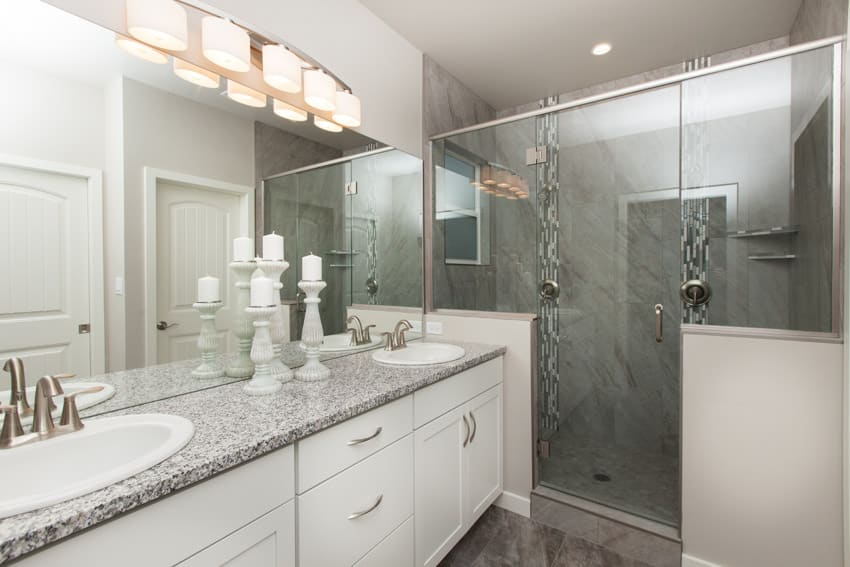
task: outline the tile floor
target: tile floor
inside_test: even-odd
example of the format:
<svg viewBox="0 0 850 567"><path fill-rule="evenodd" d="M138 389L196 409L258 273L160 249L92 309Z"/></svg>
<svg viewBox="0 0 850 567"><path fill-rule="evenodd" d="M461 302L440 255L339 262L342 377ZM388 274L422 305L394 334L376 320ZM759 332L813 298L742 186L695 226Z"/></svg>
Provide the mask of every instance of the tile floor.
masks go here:
<svg viewBox="0 0 850 567"><path fill-rule="evenodd" d="M585 539L571 536L560 531L492 505L438 567L656 567L650 564L631 559Z"/></svg>

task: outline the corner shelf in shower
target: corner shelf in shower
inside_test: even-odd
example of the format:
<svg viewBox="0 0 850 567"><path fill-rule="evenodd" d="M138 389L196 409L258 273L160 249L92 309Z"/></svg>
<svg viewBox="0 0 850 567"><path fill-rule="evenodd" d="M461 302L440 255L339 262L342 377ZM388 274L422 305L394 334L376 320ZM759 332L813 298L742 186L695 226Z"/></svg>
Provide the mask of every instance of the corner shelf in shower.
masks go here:
<svg viewBox="0 0 850 567"><path fill-rule="evenodd" d="M769 253L765 254L755 254L748 256L748 260L763 261L790 261L795 260L797 256L794 254L778 254Z"/></svg>
<svg viewBox="0 0 850 567"><path fill-rule="evenodd" d="M726 236L730 238L747 238L767 236L799 233L800 229L799 225L783 225L773 227L727 232Z"/></svg>
<svg viewBox="0 0 850 567"><path fill-rule="evenodd" d="M329 267L332 268L337 268L342 269L351 268L355 267L351 264L330 264Z"/></svg>
<svg viewBox="0 0 850 567"><path fill-rule="evenodd" d="M331 250L327 252L324 254L331 255L355 255L360 254L360 251L356 250Z"/></svg>

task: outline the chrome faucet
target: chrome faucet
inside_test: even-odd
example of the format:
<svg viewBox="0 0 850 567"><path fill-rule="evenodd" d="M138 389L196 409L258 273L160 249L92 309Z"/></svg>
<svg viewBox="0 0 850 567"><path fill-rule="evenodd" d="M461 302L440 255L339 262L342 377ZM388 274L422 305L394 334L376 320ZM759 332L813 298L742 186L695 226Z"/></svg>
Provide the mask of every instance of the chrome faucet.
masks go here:
<svg viewBox="0 0 850 567"><path fill-rule="evenodd" d="M354 346L359 346L371 343L370 329L375 327L375 325L369 325L364 328L361 321L358 316L354 315L348 317L346 323L350 325L354 323L356 327L346 329L352 334L350 345Z"/></svg>
<svg viewBox="0 0 850 567"><path fill-rule="evenodd" d="M405 332L413 328L412 324L407 319L401 319L395 326L393 332L385 332L381 335L387 338L384 348L387 351L394 351L406 348Z"/></svg>
<svg viewBox="0 0 850 567"><path fill-rule="evenodd" d="M26 417L32 415L33 411L28 402L26 395L26 382L23 361L18 357L12 357L7 359L3 367L3 370L10 373L11 387L11 394L9 404L16 407L19 417Z"/></svg>

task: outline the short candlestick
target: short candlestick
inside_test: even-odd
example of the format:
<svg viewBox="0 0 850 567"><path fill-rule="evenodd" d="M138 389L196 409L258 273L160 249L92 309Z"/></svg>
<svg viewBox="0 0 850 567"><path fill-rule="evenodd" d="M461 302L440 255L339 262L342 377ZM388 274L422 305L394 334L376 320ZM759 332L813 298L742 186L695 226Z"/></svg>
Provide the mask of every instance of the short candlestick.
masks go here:
<svg viewBox="0 0 850 567"><path fill-rule="evenodd" d="M224 376L225 372L222 364L215 360L218 348L218 338L215 325L215 314L224 304L220 301L215 302L196 302L193 307L200 312L201 328L197 343L201 356L201 363L192 372L192 376L203 379L218 378Z"/></svg>
<svg viewBox="0 0 850 567"><path fill-rule="evenodd" d="M254 364L254 372L252 377L243 388L245 392L251 395L264 395L273 393L281 389L281 382L272 375L270 363L274 359L274 354L270 331L270 319L276 310L275 306L265 306L259 307L249 306L245 311L252 320L255 331L250 353L250 357Z"/></svg>
<svg viewBox="0 0 850 567"><path fill-rule="evenodd" d="M320 301L319 294L327 285L324 281L300 281L297 286L304 291L306 295L305 301L306 309L302 332L302 341L305 346L307 360L304 366L296 370L295 377L302 381L318 381L326 379L330 376L330 370L319 361L320 352L319 348L323 340L323 328L319 311L319 305Z"/></svg>
<svg viewBox="0 0 850 567"><path fill-rule="evenodd" d="M280 280L281 276L289 268L289 263L281 260L271 260L263 259L257 261L257 265L267 276L273 280L275 289L275 311L270 320L270 331L274 354L271 364L271 374L283 383L291 380L293 376L292 370L282 361L282 344L284 336L284 321L281 311L280 293L283 286Z"/></svg>
<svg viewBox="0 0 850 567"><path fill-rule="evenodd" d="M231 361L226 370L227 376L235 378L244 378L252 376L254 372L254 365L250 358L251 345L254 334L254 328L251 320L245 311L249 304L250 292L250 279L257 266L255 260L231 262L229 265L236 275L236 286L235 303L236 321L232 330L238 341L237 354Z"/></svg>

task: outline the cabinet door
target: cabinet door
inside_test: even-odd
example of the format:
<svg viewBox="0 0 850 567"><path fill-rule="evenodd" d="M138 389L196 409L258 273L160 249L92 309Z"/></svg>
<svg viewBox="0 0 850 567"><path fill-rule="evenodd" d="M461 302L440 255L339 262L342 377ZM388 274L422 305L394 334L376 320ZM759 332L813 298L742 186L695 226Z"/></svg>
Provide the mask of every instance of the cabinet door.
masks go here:
<svg viewBox="0 0 850 567"><path fill-rule="evenodd" d="M294 501L290 501L272 511L180 563L176 567L204 567L217 566L238 567L295 567L295 522Z"/></svg>
<svg viewBox="0 0 850 567"><path fill-rule="evenodd" d="M470 527L502 492L503 485L502 476L502 386L500 385L481 394L469 402L465 407L472 429L469 442L465 450L465 464L466 526Z"/></svg>
<svg viewBox="0 0 850 567"><path fill-rule="evenodd" d="M464 532L464 481L464 449L463 444L468 432L463 406L440 417L416 430L414 435L415 451L415 497L416 565L420 567L431 567L436 565L460 539Z"/></svg>

